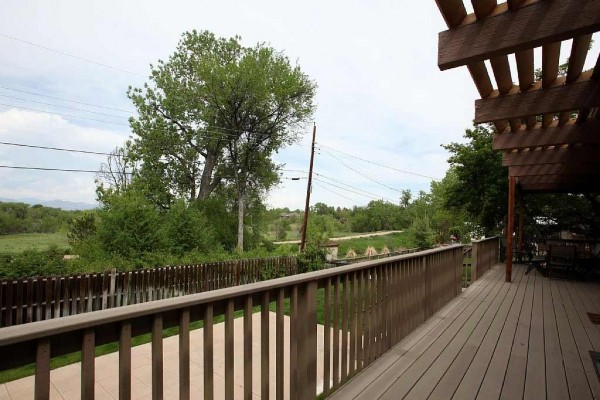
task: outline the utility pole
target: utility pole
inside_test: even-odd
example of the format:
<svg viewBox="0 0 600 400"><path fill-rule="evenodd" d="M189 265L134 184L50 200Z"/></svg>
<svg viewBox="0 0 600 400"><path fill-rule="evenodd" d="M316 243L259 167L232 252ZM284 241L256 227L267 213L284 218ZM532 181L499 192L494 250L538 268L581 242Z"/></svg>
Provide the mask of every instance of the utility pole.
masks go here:
<svg viewBox="0 0 600 400"><path fill-rule="evenodd" d="M314 123L313 128L312 142L310 162L308 178L307 192L306 197L306 201L301 239L300 250L302 252L304 251L306 242L307 227L309 210L310 199L310 195L312 190L312 178L314 157L315 147L316 127L316 123Z"/></svg>

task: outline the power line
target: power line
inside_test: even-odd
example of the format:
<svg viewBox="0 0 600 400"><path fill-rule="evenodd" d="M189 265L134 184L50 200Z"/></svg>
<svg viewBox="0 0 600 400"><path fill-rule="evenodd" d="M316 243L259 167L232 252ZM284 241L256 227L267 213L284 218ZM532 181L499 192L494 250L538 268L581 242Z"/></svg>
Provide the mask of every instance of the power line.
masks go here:
<svg viewBox="0 0 600 400"><path fill-rule="evenodd" d="M79 153L98 155L103 155L110 156L114 154L109 153L89 151L85 150L70 149L66 148L51 147L32 145L18 143L4 142L0 142L1 145L15 146L20 147L40 149L49 150L61 151Z"/></svg>
<svg viewBox="0 0 600 400"><path fill-rule="evenodd" d="M381 186L399 193L402 193L402 191L387 185L372 178L364 174L352 167L342 161L337 157L335 156L330 152L326 150L324 150L324 151L343 165L345 166L356 173L373 182Z"/></svg>
<svg viewBox="0 0 600 400"><path fill-rule="evenodd" d="M72 172L95 173L104 173L104 171L93 170L71 169L48 168L42 167L34 167L18 166L14 166L0 165L0 168L16 169L23 170L30 170L49 171ZM121 172L124 174L130 175L133 173L127 172Z"/></svg>
<svg viewBox="0 0 600 400"><path fill-rule="evenodd" d="M101 108L115 111L124 112L129 114L133 114L133 112L129 110L120 109L96 104L83 102L81 101L73 100L41 94L39 93L12 88L0 85L0 89L8 90L36 96L48 98L56 100L74 103L84 105Z"/></svg>
<svg viewBox="0 0 600 400"><path fill-rule="evenodd" d="M0 106L12 107L25 110L41 112L52 114L70 118L76 118L93 121L112 124L116 125L127 126L129 127L129 124L127 124L97 119L79 116L72 115L53 112L37 109L27 107L17 106L16 105L0 103Z"/></svg>
<svg viewBox="0 0 600 400"><path fill-rule="evenodd" d="M315 175L332 181L342 185L353 189L364 193L368 195L372 195L377 196L377 194L369 192L360 188L353 186L341 181L334 178L329 177L325 175L321 174L315 172Z"/></svg>
<svg viewBox="0 0 600 400"><path fill-rule="evenodd" d="M382 164L366 159L347 153L341 151L325 145L320 143L317 143L321 146L329 149L336 152L365 162L385 168L399 172L412 175L430 179L436 181L440 179L433 177L405 170L402 170L397 168Z"/></svg>
<svg viewBox="0 0 600 400"><path fill-rule="evenodd" d="M29 99L25 99L20 97L5 95L0 94L0 97L2 97L24 101L55 107L84 112L100 115L123 119L127 117L117 115L87 110L79 108L66 106L43 102Z"/></svg>
<svg viewBox="0 0 600 400"><path fill-rule="evenodd" d="M73 169L50 168L44 167L17 166L1 165L0 164L0 168L10 169L27 170L45 171L64 172L89 173L103 174L107 171L95 170ZM280 177L283 179L296 180L305 178L287 177ZM119 174L131 175L135 174L132 172L119 172ZM224 176L219 178L228 179L234 179L234 177Z"/></svg>
<svg viewBox="0 0 600 400"><path fill-rule="evenodd" d="M387 201L390 199L386 199L381 197L377 197L372 195L364 194L360 192L345 188L341 186L327 182L324 181L317 178L314 179L323 184L329 185L345 191L353 193L361 196L370 198L374 200L378 200L383 199Z"/></svg>
<svg viewBox="0 0 600 400"><path fill-rule="evenodd" d="M361 192L367 197L379 199L383 198L385 200L393 203L394 201L384 197L382 197L376 194L346 183L326 175L315 172L313 172L316 176L327 179L357 191ZM307 172L302 170L290 169L282 169L282 171L287 172L294 172L298 173L307 174ZM322 181L320 182L326 183L330 183Z"/></svg>
<svg viewBox="0 0 600 400"><path fill-rule="evenodd" d="M120 68L89 59L71 54L63 51L47 47L43 45L22 39L11 36L6 34L0 33L0 36L22 43L30 45L39 48L62 55L90 63L107 68L125 73L136 76L146 79L147 77L143 75Z"/></svg>
<svg viewBox="0 0 600 400"><path fill-rule="evenodd" d="M134 115L132 111L103 106L95 104L61 98L7 87L0 85L0 89L5 89L47 98L95 107L105 108L111 110L123 112ZM84 112L107 116L117 118L126 118L126 117L77 108L43 102L19 97L0 94L0 97L4 97L24 101L28 101L34 103ZM0 104L9 107L13 107L59 115L74 118L78 118L127 126L129 124L121 124L109 121L88 118L58 113L56 112L36 109L8 104ZM221 136L213 136L205 135L202 137L219 139L223 137L237 138L239 134L221 132L209 129L205 129L203 132L217 134ZM262 133L246 130L239 130L218 126L211 127L232 132L253 134L261 136L268 136L270 133ZM294 146L304 147L308 146L297 142Z"/></svg>
<svg viewBox="0 0 600 400"><path fill-rule="evenodd" d="M324 186L319 183L317 183L317 186L341 197L351 201L356 201L356 200L346 196Z"/></svg>

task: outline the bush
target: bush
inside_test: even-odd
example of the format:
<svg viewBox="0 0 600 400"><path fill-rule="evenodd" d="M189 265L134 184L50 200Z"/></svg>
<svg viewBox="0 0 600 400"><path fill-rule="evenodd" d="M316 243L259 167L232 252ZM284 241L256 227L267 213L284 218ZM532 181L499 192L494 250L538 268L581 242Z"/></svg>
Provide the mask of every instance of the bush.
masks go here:
<svg viewBox="0 0 600 400"><path fill-rule="evenodd" d="M428 217L424 217L422 218L417 218L414 220L410 230L411 235L416 246L422 249L427 249L432 247L435 243L434 237L434 233L431 227L430 221Z"/></svg>
<svg viewBox="0 0 600 400"><path fill-rule="evenodd" d="M297 256L297 263L298 273L302 273L314 271L323 269L326 259L326 250L323 248L313 244L306 245L305 251Z"/></svg>
<svg viewBox="0 0 600 400"><path fill-rule="evenodd" d="M152 204L145 199L141 194L133 191L118 195L114 195L107 199L104 208L99 213L100 220L97 229L98 237L105 251L129 258L138 258L143 254L164 249L165 242L161 227L162 223L161 216Z"/></svg>
<svg viewBox="0 0 600 400"><path fill-rule="evenodd" d="M69 229L67 235L68 241L70 245L76 245L93 237L96 233L96 220L94 214L85 214L80 217L73 219L69 224Z"/></svg>
<svg viewBox="0 0 600 400"><path fill-rule="evenodd" d="M40 276L61 275L67 273L63 257L65 253L56 246L52 246L47 250L43 251L33 250L27 250L21 253L15 254L4 254L0 255L0 278L22 278L36 276Z"/></svg>
<svg viewBox="0 0 600 400"><path fill-rule="evenodd" d="M166 216L166 220L164 226L166 243L170 252L178 255L182 255L191 251L197 251L207 253L211 251L216 245L215 235L204 213L200 210L192 205L186 204L183 200L179 200L172 205Z"/></svg>

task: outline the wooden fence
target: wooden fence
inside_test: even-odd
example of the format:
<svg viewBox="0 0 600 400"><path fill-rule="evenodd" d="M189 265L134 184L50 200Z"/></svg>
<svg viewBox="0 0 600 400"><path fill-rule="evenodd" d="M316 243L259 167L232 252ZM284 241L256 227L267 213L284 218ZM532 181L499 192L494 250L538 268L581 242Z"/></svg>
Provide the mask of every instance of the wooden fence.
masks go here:
<svg viewBox="0 0 600 400"><path fill-rule="evenodd" d="M162 399L165 387L163 349L163 329L179 326L178 350L174 356L179 358L177 397L181 399L200 398L213 399L216 385L226 398L250 398L259 393L261 398L313 399L322 390L326 396L367 367L461 292L462 244L446 247L229 288L69 317L62 320L51 320L0 329L0 371L35 362L35 399L48 398L50 393L50 358L77 351L82 353L80 381L81 398L93 398L95 383L95 347L104 343L119 342L118 373L114 376L118 383L119 399L132 399L132 337L151 332L152 398ZM190 342L190 324L195 321L203 321L202 341L192 346ZM215 380L215 355L224 352L224 380ZM234 361L234 341L243 347L243 370L237 370ZM318 315L322 315L324 356L319 356L317 327ZM259 313L260 326L259 345L253 342L253 315ZM224 316L224 338L214 334L215 318ZM204 372L192 377L190 359L201 360ZM237 310L243 311L243 325L234 324L234 315ZM284 306L289 301L289 325L285 323ZM271 321L270 312L272 305L276 316ZM253 353L260 355L258 362L253 362Z"/></svg>
<svg viewBox="0 0 600 400"><path fill-rule="evenodd" d="M22 324L128 305L175 297L261 281L265 272L275 276L288 276L296 273L296 258L289 256L268 258L240 260L137 270L126 272L107 271L103 273L48 277L39 277L16 279L0 280L0 327Z"/></svg>
<svg viewBox="0 0 600 400"><path fill-rule="evenodd" d="M480 278L489 268L499 262L499 237L491 237L472 242L472 251L471 274L471 282L473 282Z"/></svg>

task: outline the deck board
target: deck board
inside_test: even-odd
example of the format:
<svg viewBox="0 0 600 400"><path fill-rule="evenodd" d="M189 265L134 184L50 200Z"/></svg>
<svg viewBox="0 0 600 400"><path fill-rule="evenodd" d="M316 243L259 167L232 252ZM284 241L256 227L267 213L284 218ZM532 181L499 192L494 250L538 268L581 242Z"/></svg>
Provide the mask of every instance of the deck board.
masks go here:
<svg viewBox="0 0 600 400"><path fill-rule="evenodd" d="M459 297L461 301L451 314L439 321L437 313L406 339L401 342L377 362L375 366L381 362L390 364L384 371L374 371L375 367L370 367L354 379L356 384L348 385L334 394L335 398L343 399L350 398L357 398L364 393L371 397L373 391L380 396L383 392L377 393L382 388L384 392L388 387L384 383L394 380L400 375L439 337L443 334L452 323L456 317L461 315L471 303L476 302L479 296L486 293L487 286L494 284L493 279L478 282L467 295L463 294ZM425 333L424 333L432 324L436 325ZM502 273L497 273L494 277L499 277ZM379 382L383 383L382 387Z"/></svg>
<svg viewBox="0 0 600 400"><path fill-rule="evenodd" d="M478 293L475 301L471 301L459 315L449 321L446 328L441 335L432 341L428 340L423 342L423 346L417 346L399 358L394 367L385 372L371 384L371 389L362 393L358 398L363 399L371 399L374 393L379 398L390 398L395 399L400 398L409 391L411 386L416 382L415 377L421 376L421 368L435 361L435 355L444 348L456 333L475 311L482 300L487 299L490 294L489 288ZM497 282L491 282L488 286L492 286L492 290L499 285ZM393 391L387 382L393 381L394 388ZM401 395L398 391L402 391Z"/></svg>
<svg viewBox="0 0 600 400"><path fill-rule="evenodd" d="M588 351L600 349L600 329L588 319L587 312L600 313L600 283L549 280L534 271L527 275L523 274L525 267L520 265L513 266L513 284L504 283L504 265L496 265L469 288L410 334L402 341L334 393L332 399L450 399L483 399L514 398L583 399L600 397L600 385Z"/></svg>
<svg viewBox="0 0 600 400"><path fill-rule="evenodd" d="M499 336L515 296L519 284L523 276L524 270L520 269L515 272L514 284L509 285L508 291L502 303L498 309L494 317L481 342L478 346L470 345L465 346L459 355L446 372L442 379L431 394L430 399L442 400L448 398L449 394L454 394L460 386L461 393L458 395L464 398L475 398L488 365L494 350Z"/></svg>
<svg viewBox="0 0 600 400"><path fill-rule="evenodd" d="M519 318L522 309L526 291L531 275L528 275L521 281L507 319L501 333L493 355L476 398L479 399L496 399L500 396L505 376L511 353L512 347Z"/></svg>
<svg viewBox="0 0 600 400"><path fill-rule="evenodd" d="M471 304L474 312L464 315L464 319L457 319L453 325L446 333L443 338L438 339L386 392L382 399L392 399L403 397L414 399L425 398L430 394L432 387L441 378L440 371L443 375L444 367L450 364L482 317L487 308ZM485 302L489 305L493 303L504 285L497 283L492 290L488 292ZM430 367L435 364L435 368Z"/></svg>
<svg viewBox="0 0 600 400"><path fill-rule="evenodd" d="M550 280L544 278L543 283L543 294L544 326L545 354L546 367L547 397L548 400L569 398L569 394L563 361L555 315L550 286Z"/></svg>
<svg viewBox="0 0 600 400"><path fill-rule="evenodd" d="M528 357L530 333L535 283L536 278L535 275L530 275L525 288L525 294L514 337L501 393L501 399L509 400L518 398L522 396L524 391Z"/></svg>
<svg viewBox="0 0 600 400"><path fill-rule="evenodd" d="M538 275L535 278L530 330L530 336L528 349L527 364L525 376L524 400L534 400L546 397L545 355L544 346L544 327L543 304L543 278Z"/></svg>
<svg viewBox="0 0 600 400"><path fill-rule="evenodd" d="M595 368L591 362L586 362L590 359L589 350L594 348L591 343L566 287L566 282L558 282L559 290L561 294L563 304L575 342L588 383L590 391L591 391L594 398L600 398L600 383L596 374Z"/></svg>
<svg viewBox="0 0 600 400"><path fill-rule="evenodd" d="M465 347L476 348L481 344L484 336L500 306L503 302L511 286L509 283L503 282L498 288L499 290L492 301L488 303L488 307L479 307L476 311L463 326L451 342L444 350L434 362L429 364L426 371L415 385L410 391L406 397L408 399L421 399L429 397L445 373L454 362L458 356ZM393 386L390 390L393 392Z"/></svg>

